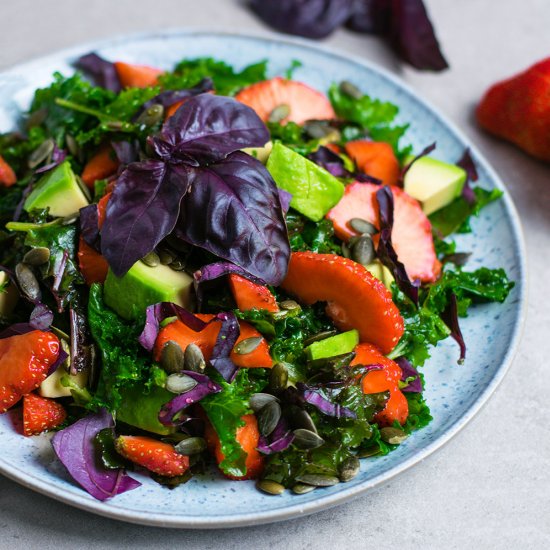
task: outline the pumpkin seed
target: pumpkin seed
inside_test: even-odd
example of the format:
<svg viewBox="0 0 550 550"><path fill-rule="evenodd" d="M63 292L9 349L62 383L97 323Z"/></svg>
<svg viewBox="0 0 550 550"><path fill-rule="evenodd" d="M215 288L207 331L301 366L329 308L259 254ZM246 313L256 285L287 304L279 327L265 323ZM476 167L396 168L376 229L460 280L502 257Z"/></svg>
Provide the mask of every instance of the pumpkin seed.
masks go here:
<svg viewBox="0 0 550 550"><path fill-rule="evenodd" d="M293 412L292 419L292 424L298 429L304 429L313 433L318 434L317 429L310 415L304 410L297 407Z"/></svg>
<svg viewBox="0 0 550 550"><path fill-rule="evenodd" d="M289 311L293 311L301 308L301 307L296 301L292 300L284 300L284 301L280 303L280 307L285 310Z"/></svg>
<svg viewBox="0 0 550 550"><path fill-rule="evenodd" d="M61 219L61 224L62 226L66 226L73 225L79 218L79 214L74 214L65 217Z"/></svg>
<svg viewBox="0 0 550 550"><path fill-rule="evenodd" d="M77 175L75 179L80 189L85 196L88 201L88 202L92 202L92 195L90 190L86 184L84 182L81 177Z"/></svg>
<svg viewBox="0 0 550 550"><path fill-rule="evenodd" d="M340 481L338 477L329 475L321 474L302 474L304 475L297 476L296 479L298 481L305 484L310 485L317 487L326 487L333 486L339 483Z"/></svg>
<svg viewBox="0 0 550 550"><path fill-rule="evenodd" d="M129 124L122 121L108 121L103 124L107 129L114 131L122 131L125 127L129 126L127 125Z"/></svg>
<svg viewBox="0 0 550 550"><path fill-rule="evenodd" d="M352 259L358 263L364 265L368 265L373 261L375 256L374 247L372 240L370 236L365 235L361 237L354 245L351 251Z"/></svg>
<svg viewBox="0 0 550 550"><path fill-rule="evenodd" d="M286 389L288 381L288 371L286 367L281 363L276 363L273 367L270 372L269 379L269 386L273 391L277 391Z"/></svg>
<svg viewBox="0 0 550 550"><path fill-rule="evenodd" d="M380 449L378 445L374 445L374 446L367 448L363 449L359 449L356 456L359 458L365 458L377 455L380 451Z"/></svg>
<svg viewBox="0 0 550 550"><path fill-rule="evenodd" d="M75 157L79 157L80 151L81 153L80 148L77 142L74 137L70 134L65 135L65 141L67 148L71 154Z"/></svg>
<svg viewBox="0 0 550 550"><path fill-rule="evenodd" d="M380 430L380 435L383 441L392 444L397 445L402 443L408 436L408 434L402 430L398 428L389 427L385 427Z"/></svg>
<svg viewBox="0 0 550 550"><path fill-rule="evenodd" d="M280 405L277 401L270 401L257 413L259 433L266 437L271 434L279 422L282 413Z"/></svg>
<svg viewBox="0 0 550 550"><path fill-rule="evenodd" d="M182 271L184 270L186 266L184 262L179 259L176 259L170 263L169 266L172 270L177 271Z"/></svg>
<svg viewBox="0 0 550 550"><path fill-rule="evenodd" d="M199 346L192 343L187 346L185 350L183 363L186 369L195 372L203 372L206 367L206 362L203 354Z"/></svg>
<svg viewBox="0 0 550 550"><path fill-rule="evenodd" d="M362 99L363 95L360 89L349 81L342 81L339 86L341 92L346 95L352 98L357 100Z"/></svg>
<svg viewBox="0 0 550 550"><path fill-rule="evenodd" d="M293 431L295 437L294 444L298 447L302 449L314 449L321 446L326 442L318 434L312 431L300 428Z"/></svg>
<svg viewBox="0 0 550 550"><path fill-rule="evenodd" d="M333 128L330 127L326 121L311 120L305 123L303 127L304 131L313 139L320 139L324 138L332 132Z"/></svg>
<svg viewBox="0 0 550 550"><path fill-rule="evenodd" d="M288 316L289 312L289 310L285 310L283 309L279 311L277 311L272 313L272 318L275 320L279 320L283 319Z"/></svg>
<svg viewBox="0 0 550 550"><path fill-rule="evenodd" d="M49 261L50 257L50 250L45 247L37 247L33 248L26 253L23 258L23 263L32 266L39 266L44 264Z"/></svg>
<svg viewBox="0 0 550 550"><path fill-rule="evenodd" d="M263 339L261 336L247 338L239 342L234 346L233 351L237 354L242 355L246 355L251 353L256 350L261 343Z"/></svg>
<svg viewBox="0 0 550 550"><path fill-rule="evenodd" d="M360 468L360 463L359 459L353 456L345 460L341 465L339 471L339 477L341 482L347 482L356 477L359 472Z"/></svg>
<svg viewBox="0 0 550 550"><path fill-rule="evenodd" d="M142 258L141 261L146 265L150 267L155 267L159 265L160 261L159 257L156 253L156 252L152 251Z"/></svg>
<svg viewBox="0 0 550 550"><path fill-rule="evenodd" d="M26 121L25 125L27 130L29 130L36 126L40 126L45 120L48 114L48 110L46 108L42 108L37 110L30 114Z"/></svg>
<svg viewBox="0 0 550 550"><path fill-rule="evenodd" d="M176 259L174 255L170 252L164 249L163 249L158 252L160 263L163 265L169 265Z"/></svg>
<svg viewBox="0 0 550 550"><path fill-rule="evenodd" d="M49 157L53 151L55 145L54 140L50 138L42 142L29 156L28 161L28 165L31 170L35 168Z"/></svg>
<svg viewBox="0 0 550 550"><path fill-rule="evenodd" d="M205 439L201 437L190 437L181 441L175 445L175 450L180 454L188 456L198 454L204 451L207 447Z"/></svg>
<svg viewBox="0 0 550 550"><path fill-rule="evenodd" d="M270 394L264 393L255 393L250 397L249 401L249 405L251 409L255 412L259 412L263 407L270 403L274 401L278 402L279 400L274 396Z"/></svg>
<svg viewBox="0 0 550 550"><path fill-rule="evenodd" d="M273 109L269 115L268 122L273 123L279 123L290 115L290 106L287 104L280 104Z"/></svg>
<svg viewBox="0 0 550 550"><path fill-rule="evenodd" d="M343 257L349 259L351 258L351 254L350 249L347 243L342 243L341 248Z"/></svg>
<svg viewBox="0 0 550 550"><path fill-rule="evenodd" d="M315 342L317 342L325 339L335 335L338 332L334 330L326 330L328 331L323 331L311 336L305 340L304 339L303 346L306 347Z"/></svg>
<svg viewBox="0 0 550 550"><path fill-rule="evenodd" d="M18 263L15 268L16 278L19 285L24 294L32 300L40 299L40 289L38 281L31 269L25 263Z"/></svg>
<svg viewBox="0 0 550 550"><path fill-rule="evenodd" d="M168 341L163 346L161 354L161 365L166 372L173 374L181 372L184 368L184 354L179 344L173 341Z"/></svg>
<svg viewBox="0 0 550 550"><path fill-rule="evenodd" d="M137 118L136 123L139 125L143 125L149 127L153 126L162 120L164 115L164 109L163 105L159 104L155 104L148 108Z"/></svg>
<svg viewBox="0 0 550 550"><path fill-rule="evenodd" d="M299 483L292 487L292 491L296 494L306 494L315 490L316 486Z"/></svg>
<svg viewBox="0 0 550 550"><path fill-rule="evenodd" d="M359 218L352 218L349 222L350 227L355 231L360 234L366 234L373 235L378 233L378 229L371 223L366 220Z"/></svg>
<svg viewBox="0 0 550 550"><path fill-rule="evenodd" d="M268 494L273 495L281 495L285 491L285 487L279 483L271 480L260 480L257 484L257 488L262 491Z"/></svg>
<svg viewBox="0 0 550 550"><path fill-rule="evenodd" d="M177 394L181 394L187 392L191 390L197 386L198 382L189 376L182 374L178 373L174 373L167 377L165 386L167 390L173 393Z"/></svg>

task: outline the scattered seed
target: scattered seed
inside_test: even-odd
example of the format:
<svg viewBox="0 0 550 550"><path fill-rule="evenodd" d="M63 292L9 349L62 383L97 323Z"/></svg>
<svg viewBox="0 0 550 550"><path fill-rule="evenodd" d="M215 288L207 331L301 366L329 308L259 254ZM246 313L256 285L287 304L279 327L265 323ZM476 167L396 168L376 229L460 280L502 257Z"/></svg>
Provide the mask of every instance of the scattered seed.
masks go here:
<svg viewBox="0 0 550 550"><path fill-rule="evenodd" d="M318 434L317 429L310 415L304 410L297 407L293 412L292 419L292 425L297 429L304 429L311 432Z"/></svg>
<svg viewBox="0 0 550 550"><path fill-rule="evenodd" d="M378 445L374 445L374 446L367 448L363 449L359 449L357 453L357 458L365 458L374 456L380 453L380 449Z"/></svg>
<svg viewBox="0 0 550 550"><path fill-rule="evenodd" d="M242 355L246 355L251 353L255 351L264 339L260 336L253 337L247 338L239 342L234 346L233 351L237 354Z"/></svg>
<svg viewBox="0 0 550 550"><path fill-rule="evenodd" d="M55 145L54 140L50 138L42 142L29 156L28 161L28 165L30 169L34 169L51 155Z"/></svg>
<svg viewBox="0 0 550 550"><path fill-rule="evenodd" d="M285 487L279 483L271 480L260 480L257 484L257 488L262 491L268 494L273 495L281 495L285 491Z"/></svg>
<svg viewBox="0 0 550 550"><path fill-rule="evenodd" d="M125 128L126 124L125 122L119 121L108 121L104 123L104 125L107 129L115 131L121 131Z"/></svg>
<svg viewBox="0 0 550 550"><path fill-rule="evenodd" d="M279 123L290 115L290 106L287 104L280 104L271 111L268 118L268 122L273 123Z"/></svg>
<svg viewBox="0 0 550 550"><path fill-rule="evenodd" d="M294 444L298 447L302 449L314 449L321 446L326 442L317 434L309 430L300 428L293 431L295 437Z"/></svg>
<svg viewBox="0 0 550 550"><path fill-rule="evenodd" d="M192 343L187 346L185 350L183 363L186 369L195 372L203 372L206 367L206 362L203 354L199 346Z"/></svg>
<svg viewBox="0 0 550 550"><path fill-rule="evenodd" d="M159 265L160 261L159 257L156 253L156 252L152 251L142 258L141 261L146 265L150 267L155 267Z"/></svg>
<svg viewBox="0 0 550 550"><path fill-rule="evenodd" d="M65 135L65 141L67 148L71 154L75 157L79 157L80 152L80 148L77 142L74 137L70 134Z"/></svg>
<svg viewBox="0 0 550 550"><path fill-rule="evenodd" d="M255 412L259 412L263 407L270 403L274 401L278 402L279 400L274 396L270 394L264 393L255 393L250 397L249 401L249 405L251 409Z"/></svg>
<svg viewBox="0 0 550 550"><path fill-rule="evenodd" d="M49 261L50 257L50 250L45 247L37 247L33 248L26 253L23 258L23 263L32 266L39 266L44 264Z"/></svg>
<svg viewBox="0 0 550 550"><path fill-rule="evenodd" d="M296 301L292 300L284 300L284 301L280 303L280 307L285 310L289 311L293 311L301 308L301 307Z"/></svg>
<svg viewBox="0 0 550 550"><path fill-rule="evenodd" d="M309 485L301 483L298 483L292 487L292 491L296 494L306 494L311 492L315 490L317 488L313 485Z"/></svg>
<svg viewBox="0 0 550 550"><path fill-rule="evenodd" d="M350 97L357 100L362 98L363 95L360 89L349 81L342 81L339 87L341 92Z"/></svg>
<svg viewBox="0 0 550 550"><path fill-rule="evenodd" d="M342 243L341 247L342 253L342 255L346 258L350 259L351 258L351 254L349 246L348 247L347 243Z"/></svg>
<svg viewBox="0 0 550 550"><path fill-rule="evenodd" d="M65 217L61 219L61 225L66 226L72 225L79 219L79 215L78 214L74 214Z"/></svg>
<svg viewBox="0 0 550 550"><path fill-rule="evenodd" d="M366 235L360 237L358 241L354 245L351 251L351 255L353 260L363 265L368 265L373 261L375 256L374 247L371 237Z"/></svg>
<svg viewBox="0 0 550 550"><path fill-rule="evenodd" d="M92 200L92 196L91 192L89 188L84 182L81 177L77 175L75 179L80 189L88 201L89 202L93 201Z"/></svg>
<svg viewBox="0 0 550 550"><path fill-rule="evenodd" d="M402 443L408 436L408 434L402 430L398 428L390 427L385 427L380 430L380 435L383 441L392 444L397 445Z"/></svg>
<svg viewBox="0 0 550 550"><path fill-rule="evenodd" d="M37 110L30 114L26 121L25 125L28 130L36 126L40 126L45 120L48 114L48 110L46 108L42 108Z"/></svg>
<svg viewBox="0 0 550 550"><path fill-rule="evenodd" d="M324 138L334 130L330 127L326 121L311 120L305 123L303 127L304 131L313 139L320 139Z"/></svg>
<svg viewBox="0 0 550 550"><path fill-rule="evenodd" d="M347 482L356 477L359 472L360 468L360 463L359 459L353 456L344 461L340 466L339 473L340 481Z"/></svg>
<svg viewBox="0 0 550 550"><path fill-rule="evenodd" d="M305 348L306 347L311 344L325 339L329 337L334 336L337 332L334 330L330 330L326 331L323 331L311 336L305 340L304 340L303 344Z"/></svg>
<svg viewBox="0 0 550 550"><path fill-rule="evenodd" d="M276 363L273 367L270 372L269 383L270 388L274 391L278 391L286 389L288 381L288 369L281 363Z"/></svg>
<svg viewBox="0 0 550 550"><path fill-rule="evenodd" d="M189 376L179 373L175 373L168 376L166 380L166 389L171 392L177 394L181 394L187 392L191 390L197 386L198 382Z"/></svg>
<svg viewBox="0 0 550 550"><path fill-rule="evenodd" d="M359 218L352 218L349 222L350 227L355 231L360 234L366 234L373 235L378 233L378 229L371 223L366 220Z"/></svg>
<svg viewBox="0 0 550 550"><path fill-rule="evenodd" d="M321 474L302 474L304 475L297 476L296 480L305 484L310 485L317 487L326 487L333 486L339 483L340 481L338 477L329 475Z"/></svg>
<svg viewBox="0 0 550 550"><path fill-rule="evenodd" d="M176 259L170 263L169 266L172 270L177 271L182 271L185 269L186 265L184 262L179 259Z"/></svg>
<svg viewBox="0 0 550 550"><path fill-rule="evenodd" d="M286 310L282 309L282 310L271 313L274 320L279 320L283 319L288 316L289 312L289 310Z"/></svg>
<svg viewBox="0 0 550 550"><path fill-rule="evenodd" d="M282 413L280 405L277 401L270 401L257 413L259 433L266 437L271 434L279 422Z"/></svg>
<svg viewBox="0 0 550 550"><path fill-rule="evenodd" d="M40 289L38 281L31 269L25 263L18 263L15 268L16 277L20 287L24 294L28 296L32 301L40 298Z"/></svg>
<svg viewBox="0 0 550 550"><path fill-rule="evenodd" d="M161 365L166 372L173 374L181 372L184 368L184 354L179 344L173 341L168 341L163 346L161 354Z"/></svg>
<svg viewBox="0 0 550 550"><path fill-rule="evenodd" d="M164 249L163 249L158 252L160 263L163 265L169 265L176 259L174 255L170 252Z"/></svg>
<svg viewBox="0 0 550 550"><path fill-rule="evenodd" d="M198 454L206 450L207 447L205 439L201 437L190 437L181 441L175 445L175 450L180 454L188 456Z"/></svg>
<svg viewBox="0 0 550 550"><path fill-rule="evenodd" d="M136 123L139 125L144 125L148 127L153 126L162 120L164 116L164 109L163 105L159 104L155 104L148 108L137 118Z"/></svg>

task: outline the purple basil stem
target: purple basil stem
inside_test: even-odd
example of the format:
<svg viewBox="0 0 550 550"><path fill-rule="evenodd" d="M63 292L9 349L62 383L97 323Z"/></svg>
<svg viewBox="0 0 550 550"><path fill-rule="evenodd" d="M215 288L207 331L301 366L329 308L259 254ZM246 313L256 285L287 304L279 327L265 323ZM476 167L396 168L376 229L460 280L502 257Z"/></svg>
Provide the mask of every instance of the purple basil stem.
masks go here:
<svg viewBox="0 0 550 550"><path fill-rule="evenodd" d="M402 182L406 173L407 173L415 162L421 158L430 154L434 150L436 149L436 141L426 147L408 163L404 166L401 172L400 177L400 181Z"/></svg>
<svg viewBox="0 0 550 550"><path fill-rule="evenodd" d="M198 402L209 394L218 393L222 391L222 387L213 381L207 376L203 374L190 371L183 371L181 372L197 381L197 385L192 389L176 397L163 406L158 416L159 420L163 425L170 426L181 423L173 418L191 405ZM185 420L190 420L190 417L186 417Z"/></svg>
<svg viewBox="0 0 550 550"><path fill-rule="evenodd" d="M471 180L474 182L478 180L478 175L476 167L472 157L471 156L469 148L466 148L461 159L457 163L457 165L464 169L468 175L462 191L462 197L471 205L475 204L476 200L476 197L473 190L470 185Z"/></svg>
<svg viewBox="0 0 550 550"><path fill-rule="evenodd" d="M278 191L279 198L283 212L286 214L288 211L290 207L290 203L292 199L292 194L289 192L285 190L279 188Z"/></svg>
<svg viewBox="0 0 550 550"><path fill-rule="evenodd" d="M233 380L237 372L237 367L230 358L230 355L240 334L240 328L237 318L233 312L223 312L216 315L216 319L221 321L221 327L216 340L210 360L210 364L218 371L225 381L230 382Z"/></svg>
<svg viewBox="0 0 550 550"><path fill-rule="evenodd" d="M48 371L47 376L49 376L52 374L60 367L66 362L69 357L69 356L65 350L60 346L58 356L56 360L50 367Z"/></svg>
<svg viewBox="0 0 550 550"><path fill-rule="evenodd" d="M33 188L34 182L32 178L28 185L23 189L21 198L15 209L13 217L13 221L19 221L27 198L31 192Z"/></svg>
<svg viewBox="0 0 550 550"><path fill-rule="evenodd" d="M176 317L195 332L199 332L204 329L207 325L206 323L184 308L173 303L167 302L162 302L147 307L146 312L146 320L143 330L138 339L139 343L148 351L152 351L158 335L161 323L166 319L172 317Z"/></svg>
<svg viewBox="0 0 550 550"><path fill-rule="evenodd" d="M460 355L458 360L458 364L463 364L466 356L466 345L459 325L457 301L456 295L452 292L450 295L449 303L446 309L440 316L451 331L450 335L458 343L460 350Z"/></svg>
<svg viewBox="0 0 550 550"><path fill-rule="evenodd" d="M39 302L35 306L30 316L29 324L34 330L48 331L53 321L54 316L53 313L46 305Z"/></svg>
<svg viewBox="0 0 550 550"><path fill-rule="evenodd" d="M67 157L67 153L63 150L58 147L56 143L54 143L54 149L53 147L51 162L48 164L36 170L34 174L41 174L51 170L56 167L64 161Z"/></svg>
<svg viewBox="0 0 550 550"><path fill-rule="evenodd" d="M402 390L404 392L417 393L421 393L423 390L422 380L417 370L403 355L393 360L398 364L402 371L401 381L408 383ZM406 380L414 378L408 382Z"/></svg>
<svg viewBox="0 0 550 550"><path fill-rule="evenodd" d="M87 75L92 78L93 82L97 85L117 93L121 90L121 86L116 69L114 64L102 58L94 52L92 52L81 57L75 62L75 66L81 70Z"/></svg>
<svg viewBox="0 0 550 550"><path fill-rule="evenodd" d="M123 469L115 470L105 468L101 466L97 456L97 451L94 439L101 430L114 427L113 417L104 409L97 413L86 417L55 434L52 440L52 444L56 454L74 480L96 499L103 501L130 490L135 489L142 484L127 475Z"/></svg>
<svg viewBox="0 0 550 550"><path fill-rule="evenodd" d="M300 382L297 387L302 394L303 399L308 403L316 407L319 411L328 416L339 418L356 418L356 414L350 409L339 404L333 403L326 398L320 391L312 388Z"/></svg>
<svg viewBox="0 0 550 550"><path fill-rule="evenodd" d="M136 139L132 141L111 141L111 145L122 167L131 163L139 160L139 144Z"/></svg>
<svg viewBox="0 0 550 550"><path fill-rule="evenodd" d="M97 204L94 203L80 209L79 223L83 240L91 247L98 252L100 251L100 244L99 221Z"/></svg>
<svg viewBox="0 0 550 550"><path fill-rule="evenodd" d="M57 266L54 274L54 278L52 286L52 291L54 294L58 292L64 275L68 259L69 259L69 252L65 249L62 256L61 260Z"/></svg>
<svg viewBox="0 0 550 550"><path fill-rule="evenodd" d="M394 204L392 190L387 186L383 186L376 192L376 198L379 206L380 220L380 238L377 251L378 256L381 261L392 273L398 286L413 302L416 306L418 303L418 289L420 285L420 281L416 280L411 282L409 278L404 265L399 261L391 240L391 234L393 226L393 222Z"/></svg>

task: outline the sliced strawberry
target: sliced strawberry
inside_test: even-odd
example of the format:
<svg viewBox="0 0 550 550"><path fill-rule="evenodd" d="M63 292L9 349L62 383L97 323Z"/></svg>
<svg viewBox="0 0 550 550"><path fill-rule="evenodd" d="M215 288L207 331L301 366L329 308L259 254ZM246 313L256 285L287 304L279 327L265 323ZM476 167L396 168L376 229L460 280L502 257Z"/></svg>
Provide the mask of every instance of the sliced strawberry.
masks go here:
<svg viewBox="0 0 550 550"><path fill-rule="evenodd" d="M228 278L231 291L234 298L237 304L238 309L242 311L247 311L255 308L260 309L264 309L271 312L277 312L279 309L275 298L267 287L255 283L246 278L236 274L229 274Z"/></svg>
<svg viewBox="0 0 550 550"><path fill-rule="evenodd" d="M112 175L117 171L119 164L114 151L111 146L107 146L103 145L98 151L86 164L82 173L82 179L89 188L93 189L95 181L104 179Z"/></svg>
<svg viewBox="0 0 550 550"><path fill-rule="evenodd" d="M177 453L172 445L144 436L119 436L115 441L115 447L118 453L127 459L159 475L167 477L174 477L179 476L185 473L189 467L189 457Z"/></svg>
<svg viewBox="0 0 550 550"><path fill-rule="evenodd" d="M52 333L40 331L33 331L25 334L13 336L0 340L0 414L5 412L14 405L24 396L36 389L47 376L51 365L56 361L59 354L60 346L59 339Z"/></svg>
<svg viewBox="0 0 550 550"><path fill-rule="evenodd" d="M398 187L391 186L394 199L394 223L392 233L392 242L399 260L404 264L408 275L412 279L418 278L423 282L434 282L441 272L441 265L436 256L433 239L431 224L418 202ZM347 240L352 236L356 234L349 225L349 221L354 218L359 218L369 221L379 228L379 214L376 193L380 186L373 184L354 182L346 187L344 195L338 204L330 210L326 217L333 222L336 235L343 240Z"/></svg>
<svg viewBox="0 0 550 550"><path fill-rule="evenodd" d="M114 64L121 84L123 88L133 87L140 88L145 88L151 86L155 86L158 82L158 78L164 71L149 66L141 65L135 65L122 62L115 62Z"/></svg>
<svg viewBox="0 0 550 550"><path fill-rule="evenodd" d="M9 164L5 161L0 154L0 186L10 187L16 183L17 178L15 173Z"/></svg>
<svg viewBox="0 0 550 550"><path fill-rule="evenodd" d="M23 434L26 436L38 435L57 427L66 419L67 414L63 406L52 399L42 397L33 393L23 396Z"/></svg>
<svg viewBox="0 0 550 550"><path fill-rule="evenodd" d="M400 165L391 145L387 143L370 141L359 140L348 142L345 146L345 151L354 161L359 169L369 175L380 180L387 185L396 185L400 174Z"/></svg>
<svg viewBox="0 0 550 550"><path fill-rule="evenodd" d="M236 99L255 110L259 117L266 123L273 110L280 105L288 105L290 109L290 114L283 122L291 121L300 124L308 120L334 119L336 115L328 99L321 93L302 83L277 77L270 80L259 82L246 87L236 95Z"/></svg>
<svg viewBox="0 0 550 550"><path fill-rule="evenodd" d="M207 361L212 354L220 328L220 322L212 322L202 331L196 332L180 321L176 320L161 329L155 343L154 354L155 360L160 361L163 346L169 341L175 341L184 351L190 343L196 344L201 350ZM256 367L271 368L273 363L269 353L269 347L267 341L262 338L259 345L251 352L247 354L239 354L232 352L230 358L238 367L252 368ZM249 324L241 320L240 325L240 334L237 342L253 337L263 336ZM214 316L209 314L199 314L196 316L208 323Z"/></svg>
<svg viewBox="0 0 550 550"><path fill-rule="evenodd" d="M302 302L309 305L319 301L327 301L327 313L341 330L357 329L363 342L373 342L385 353L390 353L404 332L404 323L399 311L393 302L391 294L381 282L370 274L365 267L350 260L336 255L307 252L296 252L291 255L287 276L281 285L283 289L297 297Z"/></svg>

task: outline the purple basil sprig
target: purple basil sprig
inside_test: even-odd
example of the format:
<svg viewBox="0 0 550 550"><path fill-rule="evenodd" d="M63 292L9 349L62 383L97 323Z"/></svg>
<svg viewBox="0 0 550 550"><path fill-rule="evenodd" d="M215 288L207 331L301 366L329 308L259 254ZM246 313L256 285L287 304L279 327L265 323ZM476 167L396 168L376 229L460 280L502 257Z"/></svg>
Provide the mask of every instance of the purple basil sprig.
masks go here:
<svg viewBox="0 0 550 550"><path fill-rule="evenodd" d="M238 320L233 312L223 312L216 315L215 319L221 322L221 326L213 350L210 360L210 364L218 371L225 381L230 382L234 379L238 369L230 358L230 355L240 334L240 329Z"/></svg>
<svg viewBox="0 0 550 550"><path fill-rule="evenodd" d="M471 156L469 148L466 148L461 159L457 163L457 165L464 169L468 175L462 191L462 197L471 205L475 204L476 200L476 197L473 190L470 185L470 182L474 182L478 180L478 175L476 167L472 157Z"/></svg>
<svg viewBox="0 0 550 550"><path fill-rule="evenodd" d="M403 355L393 360L398 364L402 371L401 381L408 384L402 388L402 392L421 393L423 390L422 380L417 370Z"/></svg>
<svg viewBox="0 0 550 550"><path fill-rule="evenodd" d="M460 350L460 355L457 362L461 365L464 361L466 356L466 346L459 324L458 313L457 298L455 294L451 292L449 299L449 303L446 309L440 316L451 331L450 335L458 343Z"/></svg>
<svg viewBox="0 0 550 550"><path fill-rule="evenodd" d="M404 180L405 174L409 171L413 164L421 158L430 154L434 150L436 149L436 141L426 147L409 162L405 165L401 171L400 178L399 178L401 182Z"/></svg>
<svg viewBox="0 0 550 550"><path fill-rule="evenodd" d="M76 60L75 66L81 70L92 79L95 84L109 90L117 93L121 90L121 86L116 69L114 64L104 59L92 51Z"/></svg>
<svg viewBox="0 0 550 550"><path fill-rule="evenodd" d="M140 152L139 142L135 140L130 141L125 140L121 141L111 141L111 145L121 166L126 166L130 164L139 160L139 150Z"/></svg>
<svg viewBox="0 0 550 550"><path fill-rule="evenodd" d="M357 418L356 413L348 408L336 403L333 403L324 396L321 391L314 387L302 383L298 383L297 387L305 401L306 402L316 407L319 411L328 416L339 418Z"/></svg>
<svg viewBox="0 0 550 550"><path fill-rule="evenodd" d="M270 436L268 437L261 435L257 446L258 451L263 454L268 455L284 451L293 443L295 436L289 428L287 423L283 416L279 421Z"/></svg>
<svg viewBox="0 0 550 550"><path fill-rule="evenodd" d="M79 223L82 237L85 242L96 251L100 252L100 244L99 221L98 209L97 204L93 203L80 209Z"/></svg>

